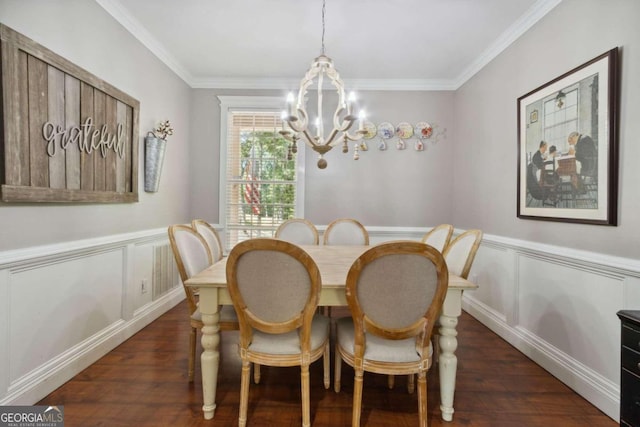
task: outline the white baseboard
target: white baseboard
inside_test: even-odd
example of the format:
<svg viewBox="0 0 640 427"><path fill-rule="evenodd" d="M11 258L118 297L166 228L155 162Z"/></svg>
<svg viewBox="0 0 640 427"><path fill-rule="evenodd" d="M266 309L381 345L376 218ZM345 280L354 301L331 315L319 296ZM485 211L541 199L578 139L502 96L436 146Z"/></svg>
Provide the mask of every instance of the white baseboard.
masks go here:
<svg viewBox="0 0 640 427"><path fill-rule="evenodd" d="M121 320L82 342L11 384L7 395L0 401L0 405L32 405L59 387L73 377L132 336L161 315L185 299L183 287L177 287L161 297L136 311L133 318L128 321Z"/></svg>
<svg viewBox="0 0 640 427"><path fill-rule="evenodd" d="M512 327L507 324L505 317L492 310L469 294L463 297L463 309L506 341L586 399L614 420L619 420L619 386L578 361L574 358L549 345L539 337L529 334L526 330ZM616 363L620 362L616 358Z"/></svg>
<svg viewBox="0 0 640 427"><path fill-rule="evenodd" d="M182 286L171 287L169 282L163 284L159 292L140 292L140 279L147 279L155 291L153 272L158 263L153 258L154 247L166 244L167 234L164 228L0 252L0 376L0 405L19 404L32 405L90 365L184 299ZM172 256L162 256L163 263L172 261ZM76 312L73 302L78 303Z"/></svg>

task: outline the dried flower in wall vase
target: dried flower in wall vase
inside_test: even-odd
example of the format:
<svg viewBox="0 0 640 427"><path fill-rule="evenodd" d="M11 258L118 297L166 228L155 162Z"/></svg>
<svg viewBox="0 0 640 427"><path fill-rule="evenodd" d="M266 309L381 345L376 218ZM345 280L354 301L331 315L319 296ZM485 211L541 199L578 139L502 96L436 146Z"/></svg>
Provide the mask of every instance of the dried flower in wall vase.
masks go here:
<svg viewBox="0 0 640 427"><path fill-rule="evenodd" d="M154 131L148 132L145 138L145 192L156 192L158 191L163 162L166 149L167 137L173 135L173 129L169 120L161 121Z"/></svg>

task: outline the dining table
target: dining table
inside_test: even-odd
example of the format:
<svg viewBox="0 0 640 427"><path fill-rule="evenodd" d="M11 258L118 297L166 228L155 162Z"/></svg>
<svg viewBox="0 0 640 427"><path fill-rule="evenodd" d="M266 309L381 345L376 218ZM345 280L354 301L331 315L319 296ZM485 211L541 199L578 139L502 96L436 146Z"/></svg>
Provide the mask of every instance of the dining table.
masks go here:
<svg viewBox="0 0 640 427"><path fill-rule="evenodd" d="M205 419L213 419L216 406L215 402L220 355L219 351L220 341L220 308L224 305L233 305L227 288L226 267L226 256L184 282L186 286L199 289L199 306L203 323L201 340L203 351L201 358L201 365L203 396L203 410ZM462 295L464 291L476 289L477 285L470 281L450 273L447 292L439 319L438 340L439 355L437 355L440 384L441 414L444 421L452 421L454 410L453 406L457 367L457 358L455 354L457 347L457 323L462 311ZM345 287L347 274L354 261L371 246L312 245L314 246L301 246L317 264L321 275L322 287L318 306L347 306Z"/></svg>

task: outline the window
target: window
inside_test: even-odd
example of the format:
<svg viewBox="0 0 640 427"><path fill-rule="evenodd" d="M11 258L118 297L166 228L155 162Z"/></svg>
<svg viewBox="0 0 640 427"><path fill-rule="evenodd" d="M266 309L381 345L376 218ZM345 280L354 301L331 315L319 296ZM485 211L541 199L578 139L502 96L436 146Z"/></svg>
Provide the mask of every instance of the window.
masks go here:
<svg viewBox="0 0 640 427"><path fill-rule="evenodd" d="M567 136L573 131L577 131L578 105L578 86L563 90L556 95L550 97L544 101L544 139L548 144L549 147L555 145L559 150L564 151L567 147Z"/></svg>
<svg viewBox="0 0 640 427"><path fill-rule="evenodd" d="M304 169L298 165L298 158L304 159L302 150L288 158L288 150L289 144L278 132L282 127L280 112L283 103L282 99L268 97L219 97L221 104L221 134L220 219L224 228L224 240L227 251L238 242L257 237L272 237L279 224L284 220L295 217L303 217L303 207Z"/></svg>

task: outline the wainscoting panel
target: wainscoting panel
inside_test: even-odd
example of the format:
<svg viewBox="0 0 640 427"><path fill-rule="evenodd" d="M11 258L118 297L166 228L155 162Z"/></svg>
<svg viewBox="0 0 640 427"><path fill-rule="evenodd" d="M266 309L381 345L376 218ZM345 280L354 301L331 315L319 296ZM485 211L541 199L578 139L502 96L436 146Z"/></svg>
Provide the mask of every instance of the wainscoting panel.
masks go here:
<svg viewBox="0 0 640 427"><path fill-rule="evenodd" d="M518 257L519 285L518 300L519 316L517 325L531 335L543 338L547 344L564 353L571 355L577 360L607 378L614 380L618 378L620 370L617 358L612 357L620 347L620 334L611 332L619 330L619 321L615 314L623 305L623 277L613 277L603 272L565 263L556 263L551 260L533 257L526 254Z"/></svg>
<svg viewBox="0 0 640 427"><path fill-rule="evenodd" d="M465 293L463 301L464 309L612 418L619 421L620 383L620 324L616 314L619 309L640 309L640 260L628 259L489 235L485 235L469 277L479 285L479 290Z"/></svg>
<svg viewBox="0 0 640 427"><path fill-rule="evenodd" d="M500 246L495 245L489 242L483 241L481 248L477 253L474 262L474 266L483 265L482 269L476 268L472 269L468 279L475 283L491 283L491 286L481 286L477 289L467 294L471 294L475 301L482 304L484 310L491 312L494 317L501 319L502 322L506 322L514 317L513 308L514 290L513 286L514 278L514 273L511 261L513 258L513 251Z"/></svg>
<svg viewBox="0 0 640 427"><path fill-rule="evenodd" d="M0 363L0 405L31 405L58 387L184 299L184 293L177 278L172 255L168 249L166 228L4 252L0 252ZM142 289L143 278L147 287Z"/></svg>
<svg viewBox="0 0 640 427"><path fill-rule="evenodd" d="M12 272L10 279L10 327L9 338L10 358L9 363L11 367L10 378L12 383L52 358L122 319L121 313L123 282L123 249L116 249L106 252L44 265L34 265Z"/></svg>

